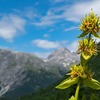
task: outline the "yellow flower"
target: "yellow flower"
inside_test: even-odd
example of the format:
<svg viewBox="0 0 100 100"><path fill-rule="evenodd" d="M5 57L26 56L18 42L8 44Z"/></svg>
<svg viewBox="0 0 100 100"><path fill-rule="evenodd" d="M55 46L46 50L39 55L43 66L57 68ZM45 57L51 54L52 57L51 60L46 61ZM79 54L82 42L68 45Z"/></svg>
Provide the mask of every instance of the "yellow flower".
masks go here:
<svg viewBox="0 0 100 100"><path fill-rule="evenodd" d="M100 36L96 33L99 33L100 31L100 17L98 17L94 14L93 10L89 15L86 15L84 19L83 19L81 24L79 28L82 32L83 30L83 33L78 37L81 38L79 37L84 37L85 36L89 33L95 36L96 37L100 38Z"/></svg>
<svg viewBox="0 0 100 100"><path fill-rule="evenodd" d="M87 66L85 67L80 65L78 66L75 65L70 68L71 72L66 75L71 75L71 78L79 77L84 78L88 78L88 79L92 78L92 75L90 69L89 71Z"/></svg>
<svg viewBox="0 0 100 100"><path fill-rule="evenodd" d="M91 38L89 42L87 38L84 39L80 40L79 43L78 49L78 53L81 53L84 58L84 59L88 59L89 58L93 55L96 55L97 53L97 46L94 40L92 39Z"/></svg>

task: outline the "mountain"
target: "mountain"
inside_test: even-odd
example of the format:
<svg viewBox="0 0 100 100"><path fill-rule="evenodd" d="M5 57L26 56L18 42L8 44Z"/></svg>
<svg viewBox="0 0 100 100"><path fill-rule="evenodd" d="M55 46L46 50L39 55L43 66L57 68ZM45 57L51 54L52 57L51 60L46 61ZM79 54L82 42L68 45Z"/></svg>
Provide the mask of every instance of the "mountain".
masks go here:
<svg viewBox="0 0 100 100"><path fill-rule="evenodd" d="M13 52L8 50L4 50L0 49L0 77L1 75L0 80L0 88L1 86L0 95L6 94L5 93L8 91L12 91L18 86L20 86L24 84L30 80L31 80L30 77L27 77L29 74L31 70L34 74L34 72L35 70L38 74L42 68L46 66L44 66L44 61L43 63L42 59L40 59L34 55L30 54L22 53ZM33 66L34 64L34 68Z"/></svg>
<svg viewBox="0 0 100 100"><path fill-rule="evenodd" d="M37 91L40 89L45 88L50 85L62 78L68 71L69 69L69 65L76 61L78 61L78 58L75 53L71 53L70 51L65 48L61 48L55 51L51 54L50 54L46 60L39 58L33 54L32 54L17 52L9 51L11 50L0 49L0 96L10 98L16 98L20 96L27 95L25 94L32 93L33 91Z"/></svg>
<svg viewBox="0 0 100 100"><path fill-rule="evenodd" d="M54 64L58 64L62 66L67 67L71 65L72 63L75 64L73 63L78 63L79 61L79 55L78 55L74 52L75 53L71 53L67 48L60 48L58 49L53 52L47 57L47 61L49 61L49 62Z"/></svg>
<svg viewBox="0 0 100 100"><path fill-rule="evenodd" d="M65 79L69 76L64 76L63 78L53 84L47 88L46 88L43 90L41 90L37 92L27 95L24 96L19 98L18 100L41 100L41 98L44 100L68 100L70 97L71 96L75 94L76 85L70 87L64 90L55 89L55 87ZM82 85L80 89L79 96L79 100L100 100L100 92L99 90L95 90L88 87ZM88 65L92 72L94 73L93 78L98 79L96 80L100 81L100 51L97 56L92 56L92 57L88 63ZM99 46L99 51L100 49L100 44Z"/></svg>

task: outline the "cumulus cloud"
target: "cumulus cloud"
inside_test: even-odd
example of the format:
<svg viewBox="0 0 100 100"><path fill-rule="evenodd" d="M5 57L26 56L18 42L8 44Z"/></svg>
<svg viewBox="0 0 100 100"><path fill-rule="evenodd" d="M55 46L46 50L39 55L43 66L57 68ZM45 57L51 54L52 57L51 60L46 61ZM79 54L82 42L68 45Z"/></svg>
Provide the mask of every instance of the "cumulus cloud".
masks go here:
<svg viewBox="0 0 100 100"><path fill-rule="evenodd" d="M57 42L47 41L49 40L36 39L38 40L34 40L32 41L33 45L37 45L35 46L46 49L51 49L60 47L60 44Z"/></svg>
<svg viewBox="0 0 100 100"><path fill-rule="evenodd" d="M24 31L24 29L26 21L22 18L16 15L11 14L9 15L5 15L1 17L0 22L0 37L8 41L12 41L15 36L19 34L19 33Z"/></svg>
<svg viewBox="0 0 100 100"><path fill-rule="evenodd" d="M34 40L33 39L32 44L40 48L47 49L53 49L65 46L65 44L68 42L66 40L60 41L55 41L57 42L45 40L39 39L36 40Z"/></svg>

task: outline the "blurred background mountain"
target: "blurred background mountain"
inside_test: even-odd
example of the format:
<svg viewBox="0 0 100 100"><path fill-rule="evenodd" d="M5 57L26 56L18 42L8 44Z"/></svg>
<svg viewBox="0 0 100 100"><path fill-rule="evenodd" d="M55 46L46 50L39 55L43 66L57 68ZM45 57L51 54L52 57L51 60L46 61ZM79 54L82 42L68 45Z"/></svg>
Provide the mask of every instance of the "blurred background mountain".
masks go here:
<svg viewBox="0 0 100 100"><path fill-rule="evenodd" d="M15 99L22 100L68 100L68 98L72 95L74 95L75 86L72 86L72 87L65 90L61 90L55 89L55 86L59 84L63 79L67 78L66 74L69 70L72 64L79 63L79 55L78 55L74 52L75 53L71 53L67 48L59 48L53 52L45 59L39 58L33 54L23 53L18 52L14 52L9 50L0 49L0 94L1 98L0 100L17 100ZM90 100L99 100L98 99L100 95L100 92L98 91L93 90L84 86L83 86L80 91L80 98L83 100L88 100L91 98L95 98ZM95 71L94 77L100 81L100 52L97 56L93 56L88 64L91 68L94 73Z"/></svg>

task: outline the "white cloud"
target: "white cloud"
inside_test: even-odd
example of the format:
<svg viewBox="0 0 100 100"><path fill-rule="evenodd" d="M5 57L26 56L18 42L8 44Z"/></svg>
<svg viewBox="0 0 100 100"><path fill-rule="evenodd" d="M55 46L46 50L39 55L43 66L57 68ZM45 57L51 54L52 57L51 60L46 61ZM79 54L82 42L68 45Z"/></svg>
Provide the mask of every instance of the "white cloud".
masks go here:
<svg viewBox="0 0 100 100"><path fill-rule="evenodd" d="M0 37L7 40L8 41L12 41L15 36L19 34L19 33L24 31L24 27L26 22L25 21L24 19L16 15L10 14L11 15L6 15L2 16L2 18L0 20Z"/></svg>
<svg viewBox="0 0 100 100"><path fill-rule="evenodd" d="M72 42L72 43L67 45L67 48L72 52L76 52L78 47L78 41L76 41Z"/></svg>
<svg viewBox="0 0 100 100"><path fill-rule="evenodd" d="M50 8L44 16L41 16L39 21L33 22L33 25L42 27L45 26L50 26L56 24L56 23L61 21L64 20L75 22L79 22L82 17L83 19L84 15L88 14L91 10L92 8L93 10L96 14L100 15L100 9L99 11L100 7L100 0L90 0L86 1L88 0L81 1L83 0L79 0L79 2L75 2L76 1L74 0L74 3L70 4L68 3L66 3L59 7L57 5ZM53 2L60 2L65 0L56 0Z"/></svg>
<svg viewBox="0 0 100 100"><path fill-rule="evenodd" d="M60 43L56 42L48 41L48 40L36 39L38 40L34 40L32 41L33 45L37 45L36 46L41 48L48 49L59 48L60 47Z"/></svg>
<svg viewBox="0 0 100 100"><path fill-rule="evenodd" d="M65 28L64 32L65 31L69 31L77 29L77 27L76 26L72 26L68 28Z"/></svg>
<svg viewBox="0 0 100 100"><path fill-rule="evenodd" d="M87 14L91 11L92 8L95 13L100 15L100 9L99 11L100 7L99 3L100 5L100 0L89 0L91 1L86 1L78 2L70 6L69 7L68 9L64 11L64 14L66 18L66 20L74 21L75 22L79 22L82 17Z"/></svg>

